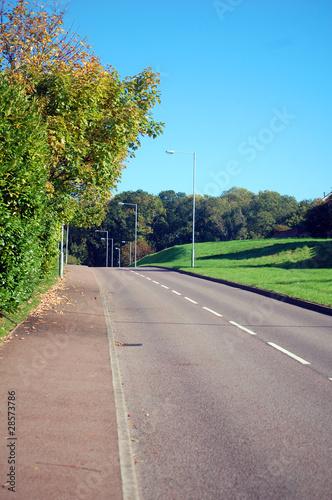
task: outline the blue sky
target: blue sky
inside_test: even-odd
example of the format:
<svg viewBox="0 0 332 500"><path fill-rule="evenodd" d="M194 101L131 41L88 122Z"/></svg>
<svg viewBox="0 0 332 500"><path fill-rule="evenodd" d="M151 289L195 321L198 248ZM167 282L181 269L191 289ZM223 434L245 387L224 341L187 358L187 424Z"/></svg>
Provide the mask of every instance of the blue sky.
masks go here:
<svg viewBox="0 0 332 500"><path fill-rule="evenodd" d="M196 152L196 194L217 196L236 185L256 193L262 190L272 190L295 197L298 201L321 197L332 190L332 29L332 0L326 0L105 0L71 0L66 18L80 35L88 35L90 43L105 65L111 64L123 78L135 75L148 66L161 75L161 104L154 109L154 119L165 122L164 134L155 140L145 137L135 159L129 161L118 186L118 192L141 189L153 194L170 189L179 192L192 193L193 165L192 156L180 154L166 155L165 150Z"/></svg>

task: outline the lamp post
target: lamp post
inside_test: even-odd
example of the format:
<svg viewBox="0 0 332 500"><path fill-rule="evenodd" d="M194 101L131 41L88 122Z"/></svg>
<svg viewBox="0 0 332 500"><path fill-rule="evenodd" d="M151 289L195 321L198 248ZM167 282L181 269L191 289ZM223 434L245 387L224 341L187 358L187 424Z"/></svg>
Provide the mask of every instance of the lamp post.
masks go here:
<svg viewBox="0 0 332 500"><path fill-rule="evenodd" d="M69 235L69 226L67 223L66 239L66 252L65 263L67 266L68 260L68 251Z"/></svg>
<svg viewBox="0 0 332 500"><path fill-rule="evenodd" d="M108 267L108 238L109 240L108 235L108 231L106 230L95 230L95 232L105 232L106 234L106 267ZM113 239L112 241L112 255L113 253Z"/></svg>
<svg viewBox="0 0 332 500"><path fill-rule="evenodd" d="M119 253L118 258L118 267L120 267L120 249L121 248L117 247L114 249L118 250Z"/></svg>
<svg viewBox="0 0 332 500"><path fill-rule="evenodd" d="M113 240L114 242L113 238L108 238L109 241L110 239L112 243L111 246L111 266L109 267L114 267L113 264ZM101 238L101 240L106 240L106 238Z"/></svg>
<svg viewBox="0 0 332 500"><path fill-rule="evenodd" d="M63 247L64 230L64 226L62 223L61 228L61 232L60 249L60 253L59 268L59 272L60 278L63 278L64 272L64 261L63 256L64 258Z"/></svg>
<svg viewBox="0 0 332 500"><path fill-rule="evenodd" d="M181 151L167 150L166 153L169 154L179 153L186 154L192 154L193 156L193 215L192 219L193 221L192 228L193 226L192 233L192 243L191 262L191 267L194 267L195 249L194 251L195 237L195 188L196 166L196 153L194 152L187 152Z"/></svg>
<svg viewBox="0 0 332 500"><path fill-rule="evenodd" d="M135 266L134 266L136 269L137 259L137 206L139 205L132 203L119 202L119 205L130 205L135 206Z"/></svg>

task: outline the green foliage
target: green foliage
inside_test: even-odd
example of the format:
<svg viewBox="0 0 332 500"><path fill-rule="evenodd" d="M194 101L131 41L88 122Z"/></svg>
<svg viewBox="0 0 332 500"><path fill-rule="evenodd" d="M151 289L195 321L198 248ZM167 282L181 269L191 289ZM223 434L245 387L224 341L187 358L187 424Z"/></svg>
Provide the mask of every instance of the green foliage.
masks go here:
<svg viewBox="0 0 332 500"><path fill-rule="evenodd" d="M330 199L324 203L323 201L319 199L315 201L312 205L307 211L305 215L305 226L308 231L314 236L332 236L332 196Z"/></svg>
<svg viewBox="0 0 332 500"><path fill-rule="evenodd" d="M24 85L26 95L37 99L39 110L45 123L49 154L47 165L48 183L56 201L54 205L59 220L67 223L73 218L77 224L87 227L100 224L105 214L105 206L110 197L110 190L116 186L127 159L141 145L141 136L157 137L162 131L163 124L155 122L152 117L152 108L160 102L159 77L148 67L137 75L121 80L114 68L104 67L84 40L75 33L63 29L65 11L58 11L59 4L54 3L53 11L49 13L49 5L34 4L33 10L27 1L19 0L13 3L2 0L0 4L0 68L9 75L11 81Z"/></svg>
<svg viewBox="0 0 332 500"><path fill-rule="evenodd" d="M195 242L242 240L268 237L295 227L300 234L307 232L306 215L315 207L321 211L320 204L304 201L298 203L293 197L281 195L271 191L260 192L256 194L241 188L233 188L218 197L196 196ZM176 193L172 190L163 191L157 197L139 190L135 192L124 192L114 197L108 204L107 215L103 221L102 228L109 231L109 237L114 239L117 245L123 241L134 241L135 215L134 203L138 205L138 238L150 244L154 250L159 251L168 247L192 242L192 221L193 199L184 193ZM105 246L100 249L94 231L88 232L76 228L72 235L73 253L80 261L88 265L104 265L100 252L105 256ZM119 206L119 201L132 204ZM318 228L320 224L314 223L312 225ZM330 205L324 204L324 211Z"/></svg>
<svg viewBox="0 0 332 500"><path fill-rule="evenodd" d="M132 261L134 257L135 227L135 207L136 203L138 207L137 231L138 243L137 252L138 258L154 251L155 246L156 230L160 224L164 224L165 210L159 197L151 195L142 190L125 192L117 195L108 203L106 216L102 226L96 226L91 229L72 227L69 233L70 239L70 254L78 259L81 264L92 266L105 266L106 242L100 238L106 238L106 233L95 233L96 229L101 230L107 230L109 233L109 239L113 238L113 247L121 246L121 263L124 265L129 265L130 242L132 242ZM111 240L109 242L109 264L111 267ZM114 254L113 264L117 266L117 257L115 249ZM125 203L125 205L119 205L119 203Z"/></svg>
<svg viewBox="0 0 332 500"><path fill-rule="evenodd" d="M35 101L27 98L21 85L10 83L7 77L0 74L0 285L0 306L7 311L15 309L19 303L29 297L42 275L46 274L54 265L54 223L52 223L51 194L47 186L47 173L45 168L49 154L46 138L46 130Z"/></svg>
<svg viewBox="0 0 332 500"><path fill-rule="evenodd" d="M48 141L52 155L48 167L48 177L55 195L58 199L58 205L63 207L62 219L69 220L72 216L79 225L87 227L100 223L105 213L105 202L110 198L110 190L115 187L120 177L126 158L134 155L134 151L140 146L140 135L158 136L163 126L154 122L149 112L159 99L156 76L149 70L145 70L138 76L121 81L114 69L105 70L97 63L78 69L55 69L50 73L35 79L34 86L47 127Z"/></svg>
<svg viewBox="0 0 332 500"><path fill-rule="evenodd" d="M122 80L112 67L104 68L89 46L77 35L63 29L65 11L58 11L59 4L55 2L50 13L48 1L44 6L34 2L33 9L26 0L7 1L1 0L0 5L0 256L0 307L9 311L14 310L20 302L30 296L41 276L46 275L54 267L61 224L74 220L79 226L90 227L101 223L105 215L111 191L119 180L127 158L134 155L142 136L157 137L162 131L163 124L155 122L152 117L152 108L160 101L158 76L147 68L134 77ZM91 263L89 245L95 251L101 242L84 238L77 246L78 260ZM145 229L142 221L141 234L149 233L149 223Z"/></svg>

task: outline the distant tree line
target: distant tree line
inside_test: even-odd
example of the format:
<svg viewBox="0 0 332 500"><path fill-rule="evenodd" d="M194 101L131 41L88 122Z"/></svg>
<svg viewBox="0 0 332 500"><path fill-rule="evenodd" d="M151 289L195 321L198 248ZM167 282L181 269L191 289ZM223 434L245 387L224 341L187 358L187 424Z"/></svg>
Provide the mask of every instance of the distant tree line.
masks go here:
<svg viewBox="0 0 332 500"><path fill-rule="evenodd" d="M111 265L111 247L113 238L113 248L120 248L121 265L128 265L130 260L130 241L133 259L135 232L135 203L138 207L138 258L153 252L176 245L190 243L192 239L192 196L170 190L162 191L158 196L140 190L125 192L115 195L108 205L106 216L102 224L90 229L71 227L69 235L71 262L94 266L105 266L106 239L106 233L95 232L98 230L108 231L109 243L109 265ZM293 228L298 236L332 237L332 200L325 203L320 199L297 202L294 197L283 195L273 191L262 191L256 194L241 188L232 188L218 197L196 196L195 238L196 242L268 238L272 236L283 236ZM118 266L118 251L113 250L113 264Z"/></svg>

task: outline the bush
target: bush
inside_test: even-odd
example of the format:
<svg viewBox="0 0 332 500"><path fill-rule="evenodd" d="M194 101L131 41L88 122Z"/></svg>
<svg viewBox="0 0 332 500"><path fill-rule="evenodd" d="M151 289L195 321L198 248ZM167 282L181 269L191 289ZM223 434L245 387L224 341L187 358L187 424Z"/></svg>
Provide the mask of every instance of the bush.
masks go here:
<svg viewBox="0 0 332 500"><path fill-rule="evenodd" d="M46 167L49 153L46 138L46 131L35 102L25 96L23 88L18 84L9 83L7 77L1 74L0 79L0 286L0 308L7 311L14 311L20 303L30 297L40 278L54 268L56 252L56 222L53 217L51 199L52 193L48 188Z"/></svg>

